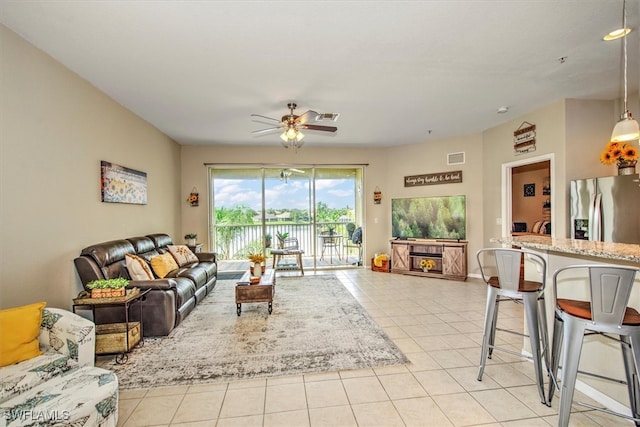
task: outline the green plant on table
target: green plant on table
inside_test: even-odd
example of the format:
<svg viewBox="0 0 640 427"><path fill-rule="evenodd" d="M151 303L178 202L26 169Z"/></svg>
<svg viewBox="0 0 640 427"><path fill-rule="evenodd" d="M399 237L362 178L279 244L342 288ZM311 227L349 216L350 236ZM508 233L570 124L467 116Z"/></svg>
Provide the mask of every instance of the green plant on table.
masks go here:
<svg viewBox="0 0 640 427"><path fill-rule="evenodd" d="M197 239L197 234L195 233L187 233L189 234L185 234L184 238L187 239Z"/></svg>
<svg viewBox="0 0 640 427"><path fill-rule="evenodd" d="M130 282L128 279L120 277L122 278L108 279L100 279L89 282L86 286L87 289L120 289L126 287Z"/></svg>

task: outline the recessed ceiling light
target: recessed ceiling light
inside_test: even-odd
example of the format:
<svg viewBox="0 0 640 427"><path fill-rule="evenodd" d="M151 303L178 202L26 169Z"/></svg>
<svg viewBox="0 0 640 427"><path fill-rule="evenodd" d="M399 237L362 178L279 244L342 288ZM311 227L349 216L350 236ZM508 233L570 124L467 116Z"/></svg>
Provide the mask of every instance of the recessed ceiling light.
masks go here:
<svg viewBox="0 0 640 427"><path fill-rule="evenodd" d="M503 114L508 112L509 108L510 107L504 106L497 108L497 113L499 114Z"/></svg>
<svg viewBox="0 0 640 427"><path fill-rule="evenodd" d="M631 32L631 28L621 28L610 32L610 33L606 34L603 38L604 41L610 41L619 39L625 36Z"/></svg>

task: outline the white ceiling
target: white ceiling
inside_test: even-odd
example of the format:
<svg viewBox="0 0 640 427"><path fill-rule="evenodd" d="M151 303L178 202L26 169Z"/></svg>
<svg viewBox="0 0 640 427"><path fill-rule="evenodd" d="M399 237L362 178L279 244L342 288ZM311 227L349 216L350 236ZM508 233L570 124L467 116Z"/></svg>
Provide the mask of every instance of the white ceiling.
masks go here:
<svg viewBox="0 0 640 427"><path fill-rule="evenodd" d="M387 146L416 143L482 131L563 98L614 99L622 96L622 41L602 42L602 36L622 24L622 0L459 0L403 1L112 1L0 0L0 21L181 144L279 145L278 133L256 137L250 132L270 126L250 120L253 112L278 119L287 112L286 103L297 101L299 114L307 110L341 113L336 134L306 131L305 144L317 146ZM638 93L640 51L637 30L628 39L630 92ZM639 0L627 0L628 26L638 29ZM509 106L508 114L495 113L500 106Z"/></svg>

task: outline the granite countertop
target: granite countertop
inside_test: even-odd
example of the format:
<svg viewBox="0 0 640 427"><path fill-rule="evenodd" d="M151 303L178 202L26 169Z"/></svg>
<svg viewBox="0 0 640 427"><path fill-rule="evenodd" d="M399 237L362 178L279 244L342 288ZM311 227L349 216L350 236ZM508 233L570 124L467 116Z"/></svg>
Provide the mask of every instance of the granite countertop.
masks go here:
<svg viewBox="0 0 640 427"><path fill-rule="evenodd" d="M566 238L553 238L548 236L534 235L525 235L523 236L512 236L497 238L492 238L490 242L520 246L528 248L595 257L615 260L628 261L640 264L640 245L634 244L617 243L570 239Z"/></svg>

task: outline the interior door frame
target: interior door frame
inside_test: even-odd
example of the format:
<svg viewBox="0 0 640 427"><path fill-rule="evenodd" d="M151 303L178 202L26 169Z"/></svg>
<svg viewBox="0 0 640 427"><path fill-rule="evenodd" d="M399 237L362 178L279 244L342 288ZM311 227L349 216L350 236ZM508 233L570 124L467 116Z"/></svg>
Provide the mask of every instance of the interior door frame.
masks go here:
<svg viewBox="0 0 640 427"><path fill-rule="evenodd" d="M513 169L517 167L532 164L549 161L551 193L550 197L551 201L551 236L555 238L557 226L554 226L556 217L555 212L557 205L557 199L558 190L555 181L555 153L551 153L533 157L529 157L515 161L502 164L502 172L501 189L503 196L501 199L501 216L502 236L508 236L511 234L512 214L512 179Z"/></svg>

